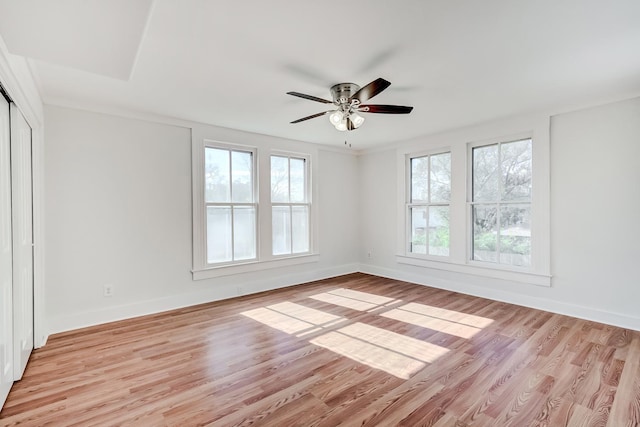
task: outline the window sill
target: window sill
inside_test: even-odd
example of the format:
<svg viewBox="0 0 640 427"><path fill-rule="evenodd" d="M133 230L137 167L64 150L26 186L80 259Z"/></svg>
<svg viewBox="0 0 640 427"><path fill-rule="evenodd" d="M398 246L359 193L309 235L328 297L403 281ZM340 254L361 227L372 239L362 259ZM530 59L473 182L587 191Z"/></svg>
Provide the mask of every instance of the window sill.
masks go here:
<svg viewBox="0 0 640 427"><path fill-rule="evenodd" d="M284 267L316 262L319 262L319 254L306 254L263 261L257 261L214 267L210 267L196 270L192 270L193 280L201 280L211 278L227 276L236 274L253 272L268 269Z"/></svg>
<svg viewBox="0 0 640 427"><path fill-rule="evenodd" d="M399 263L421 267L479 276L542 286L547 287L551 287L551 275L519 270L513 268L497 267L474 264L460 264L445 260L437 260L421 258L403 255L397 255L395 260Z"/></svg>

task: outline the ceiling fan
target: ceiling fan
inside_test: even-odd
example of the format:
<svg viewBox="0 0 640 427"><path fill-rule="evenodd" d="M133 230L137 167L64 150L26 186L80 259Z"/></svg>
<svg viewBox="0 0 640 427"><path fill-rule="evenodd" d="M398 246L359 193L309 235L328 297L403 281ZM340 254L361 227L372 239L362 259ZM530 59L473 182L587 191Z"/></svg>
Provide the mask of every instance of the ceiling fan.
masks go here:
<svg viewBox="0 0 640 427"><path fill-rule="evenodd" d="M336 129L340 131L350 131L359 128L365 120L359 113L405 114L411 113L413 107L407 106L372 104L361 104L372 98L390 86L390 82L382 78L378 78L362 88L356 84L352 83L338 83L330 88L333 101L297 92L287 92L287 94L322 103L329 104L333 104L338 108L315 114L292 121L291 123L297 123L328 114L330 114L329 119Z"/></svg>

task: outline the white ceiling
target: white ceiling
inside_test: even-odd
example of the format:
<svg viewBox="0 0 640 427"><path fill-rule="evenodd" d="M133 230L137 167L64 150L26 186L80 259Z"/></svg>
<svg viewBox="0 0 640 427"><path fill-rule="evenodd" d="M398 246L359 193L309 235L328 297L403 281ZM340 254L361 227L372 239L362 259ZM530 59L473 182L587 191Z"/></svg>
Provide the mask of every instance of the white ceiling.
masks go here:
<svg viewBox="0 0 640 427"><path fill-rule="evenodd" d="M517 114L540 111L561 110L631 97L640 93L640 0L409 0L393 2L387 0L309 1L279 0L262 1L202 0L0 0L0 35L10 53L28 57L45 103L146 112L292 139L341 146L346 138L356 148L365 148ZM415 111L408 115L368 114L362 128L346 133L336 131L324 116L294 125L289 121L326 110L327 105L286 95L290 90L330 99L329 86L339 82L353 82L363 85L380 76L393 84L369 103L412 105Z"/></svg>

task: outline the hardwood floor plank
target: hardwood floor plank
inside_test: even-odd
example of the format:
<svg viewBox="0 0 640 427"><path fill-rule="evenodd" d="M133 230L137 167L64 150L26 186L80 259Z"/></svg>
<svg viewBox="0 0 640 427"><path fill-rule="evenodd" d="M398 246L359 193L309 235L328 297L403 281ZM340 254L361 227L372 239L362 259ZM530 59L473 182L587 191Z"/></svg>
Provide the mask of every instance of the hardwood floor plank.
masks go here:
<svg viewBox="0 0 640 427"><path fill-rule="evenodd" d="M258 425L263 426L455 426L459 427L532 426L640 426L640 332L384 278L358 273L243 297L180 309L54 335L45 347L34 351L22 380L15 384L0 415L0 426L128 426Z"/></svg>
<svg viewBox="0 0 640 427"><path fill-rule="evenodd" d="M624 426L636 426L640 425L640 341L636 336L630 343L620 381L615 394L608 420L607 426L611 427ZM627 343L627 340L622 341Z"/></svg>

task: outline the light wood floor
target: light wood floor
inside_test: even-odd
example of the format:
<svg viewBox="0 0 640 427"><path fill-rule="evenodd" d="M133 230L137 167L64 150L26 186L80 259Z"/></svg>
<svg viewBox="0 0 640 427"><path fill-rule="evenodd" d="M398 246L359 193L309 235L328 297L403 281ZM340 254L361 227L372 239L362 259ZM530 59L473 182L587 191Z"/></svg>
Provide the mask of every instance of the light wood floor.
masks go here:
<svg viewBox="0 0 640 427"><path fill-rule="evenodd" d="M455 293L362 274L354 274L290 288L54 335L45 347L34 352L23 379L15 385L0 415L0 425L46 426L133 425L139 426L244 425L271 426L420 426L600 426L623 427L640 425L640 333L633 331Z"/></svg>

